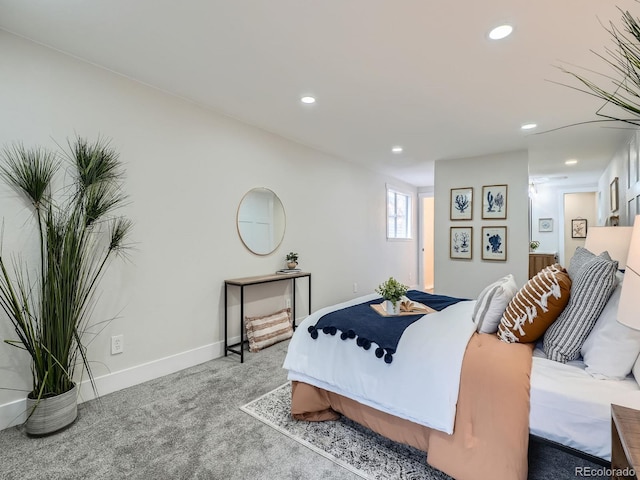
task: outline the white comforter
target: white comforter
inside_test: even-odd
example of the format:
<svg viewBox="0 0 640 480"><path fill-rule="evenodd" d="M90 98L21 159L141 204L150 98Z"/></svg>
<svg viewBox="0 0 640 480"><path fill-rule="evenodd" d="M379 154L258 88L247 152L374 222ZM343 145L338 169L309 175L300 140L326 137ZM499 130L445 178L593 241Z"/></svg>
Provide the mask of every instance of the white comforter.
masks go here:
<svg viewBox="0 0 640 480"><path fill-rule="evenodd" d="M441 311L427 315L415 322L406 329L400 340L392 363L388 364L374 355L375 344L367 351L357 346L355 340L341 340L339 334L332 336L320 332L317 339L313 340L306 329L314 324L326 313L377 298L378 295L373 294L319 310L305 319L297 329L290 343L284 366L290 380L302 381L340 394L377 409L450 434L453 432L463 356L468 342L475 329L472 317L475 301L462 301Z"/></svg>

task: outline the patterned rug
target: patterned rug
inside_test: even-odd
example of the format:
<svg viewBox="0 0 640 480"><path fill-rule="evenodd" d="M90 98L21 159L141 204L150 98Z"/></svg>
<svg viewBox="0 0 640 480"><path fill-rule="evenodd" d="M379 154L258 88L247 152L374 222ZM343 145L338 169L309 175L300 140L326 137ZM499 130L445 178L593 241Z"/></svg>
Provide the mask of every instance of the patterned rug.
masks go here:
<svg viewBox="0 0 640 480"><path fill-rule="evenodd" d="M374 480L396 479L451 480L449 476L426 465L426 453L411 447L391 441L362 426L343 417L337 421L317 422L303 422L290 419L290 399L291 395L290 384L287 383L240 408L245 412L293 439L363 478Z"/></svg>
<svg viewBox="0 0 640 480"><path fill-rule="evenodd" d="M426 454L420 450L389 440L362 426L343 417L337 421L319 422L307 422L292 420L290 414L290 384L287 383L243 406L241 410L357 475L365 479L378 480L389 479L418 480L452 480L449 476L429 466L426 462ZM604 480L610 477L610 469L606 468L539 442L529 442L529 480L569 480L587 476L592 479Z"/></svg>

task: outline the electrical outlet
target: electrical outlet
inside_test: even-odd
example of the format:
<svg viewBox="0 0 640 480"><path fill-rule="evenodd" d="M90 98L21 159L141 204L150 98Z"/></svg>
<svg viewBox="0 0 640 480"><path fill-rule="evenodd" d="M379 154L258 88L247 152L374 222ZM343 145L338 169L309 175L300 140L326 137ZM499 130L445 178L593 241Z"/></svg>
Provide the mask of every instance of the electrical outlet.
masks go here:
<svg viewBox="0 0 640 480"><path fill-rule="evenodd" d="M117 335L111 337L111 354L113 355L123 353L124 349L124 344L123 335Z"/></svg>
<svg viewBox="0 0 640 480"><path fill-rule="evenodd" d="M353 293L357 293L358 291L358 285L355 281L353 284Z"/></svg>
<svg viewBox="0 0 640 480"><path fill-rule="evenodd" d="M288 297L285 301L285 308L291 308L291 301Z"/></svg>

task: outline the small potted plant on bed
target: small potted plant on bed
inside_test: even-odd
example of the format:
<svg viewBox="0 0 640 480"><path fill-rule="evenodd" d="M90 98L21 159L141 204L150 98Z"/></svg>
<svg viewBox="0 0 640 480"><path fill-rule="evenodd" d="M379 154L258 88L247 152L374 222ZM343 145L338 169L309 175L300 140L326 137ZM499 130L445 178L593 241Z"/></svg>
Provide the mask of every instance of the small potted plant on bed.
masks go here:
<svg viewBox="0 0 640 480"><path fill-rule="evenodd" d="M389 279L378 286L375 291L379 294L386 300L385 305L385 309L387 313L396 315L400 313L400 299L407 293L408 287L391 277Z"/></svg>
<svg viewBox="0 0 640 480"><path fill-rule="evenodd" d="M297 259L298 261L298 254L293 252L291 252L286 255L287 265L288 269L295 269L298 264Z"/></svg>
<svg viewBox="0 0 640 480"><path fill-rule="evenodd" d="M530 240L530 250L531 252L535 252L538 247L540 246L540 242L536 240L532 240L531 242Z"/></svg>

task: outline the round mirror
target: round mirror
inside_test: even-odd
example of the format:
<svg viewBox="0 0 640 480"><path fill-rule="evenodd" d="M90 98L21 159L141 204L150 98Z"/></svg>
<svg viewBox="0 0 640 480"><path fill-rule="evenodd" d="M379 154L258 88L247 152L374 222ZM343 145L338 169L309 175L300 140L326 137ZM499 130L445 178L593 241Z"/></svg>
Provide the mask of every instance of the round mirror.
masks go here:
<svg viewBox="0 0 640 480"><path fill-rule="evenodd" d="M245 194L240 203L237 213L237 227L240 238L246 247L252 252L258 255L267 255L273 252L283 240L286 222L284 208L278 196L272 191L266 188L254 188Z"/></svg>

